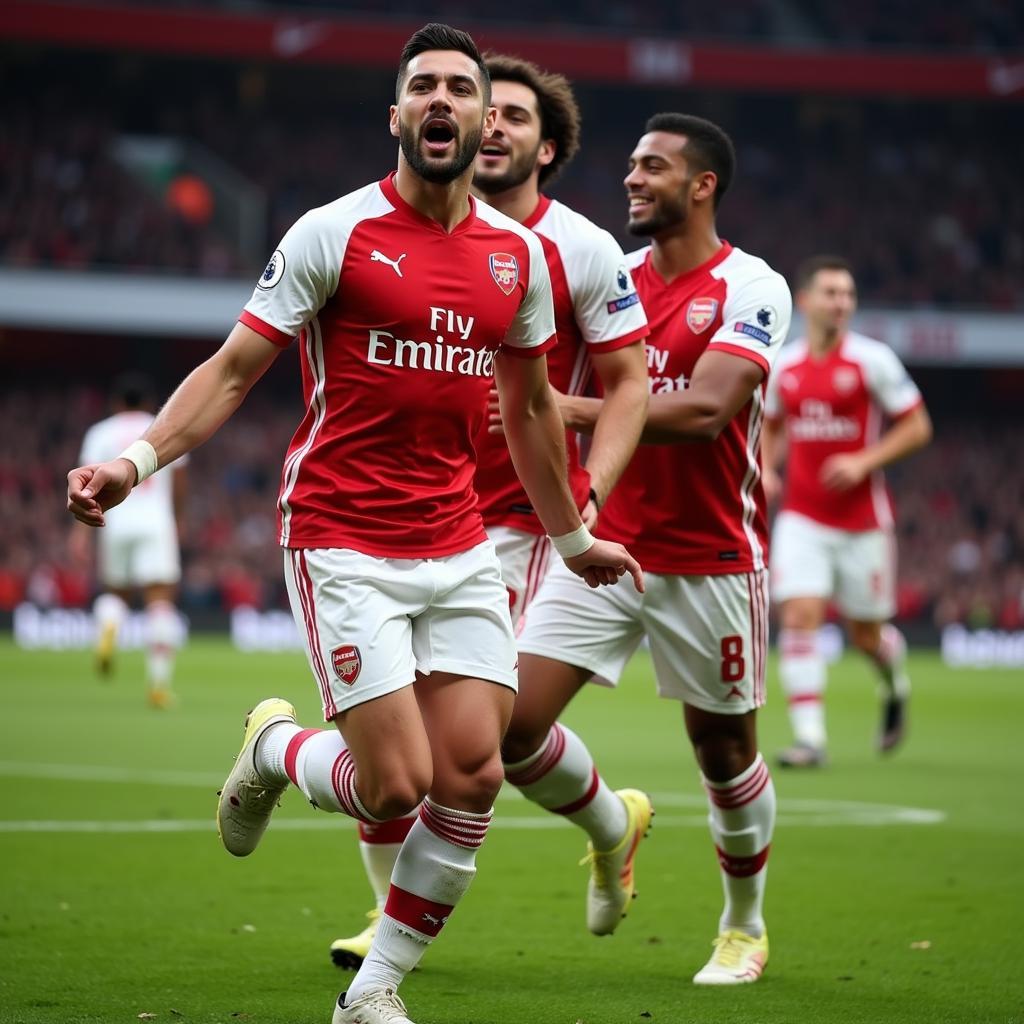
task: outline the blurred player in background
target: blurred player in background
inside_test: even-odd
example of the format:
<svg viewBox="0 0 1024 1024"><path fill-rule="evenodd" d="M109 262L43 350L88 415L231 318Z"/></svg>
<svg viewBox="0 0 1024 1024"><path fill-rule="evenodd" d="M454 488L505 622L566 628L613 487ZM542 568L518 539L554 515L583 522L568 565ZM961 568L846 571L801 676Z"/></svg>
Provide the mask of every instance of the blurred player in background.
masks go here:
<svg viewBox="0 0 1024 1024"><path fill-rule="evenodd" d="M180 639L180 625L174 601L181 573L177 525L184 513L185 457L141 483L130 500L110 513L106 528L98 536L97 573L103 590L93 606L97 631L96 668L103 675L112 671L118 634L127 616L132 595L141 592L145 611L146 671L149 703L156 708L167 708L172 700L171 686L176 649ZM154 418L150 410L154 391L146 376L130 372L115 380L112 399L113 415L91 426L84 437L80 457L82 464L101 463L117 457L124 448L147 430ZM87 557L91 540L89 528L76 524L71 539L78 555Z"/></svg>
<svg viewBox="0 0 1024 1024"><path fill-rule="evenodd" d="M556 719L588 679L612 686L645 635L649 639L659 695L680 701L709 800L711 831L721 870L726 901L712 958L693 980L700 984L732 984L757 980L768 957L768 943L762 911L767 858L776 814L772 780L757 745L756 710L763 702L767 628L767 526L758 455L766 379L788 329L792 305L785 281L764 262L719 239L715 225L716 210L734 175L733 143L718 126L699 118L669 112L651 117L628 163L629 231L653 243L628 257L651 326L646 349L651 398L642 443L601 513L597 532L606 537L626 540L643 552L648 581L645 594L623 585L613 596L592 593L554 566L531 607L520 640L520 691L503 748L507 779L537 804L572 821L590 835L587 923L594 934L610 934L624 917L634 890L634 856L653 814L647 795L631 789L625 802L601 779L582 740ZM568 428L591 431L601 407L599 399L565 396L560 402Z"/></svg>
<svg viewBox="0 0 1024 1024"><path fill-rule="evenodd" d="M375 826L423 805L401 848L374 943L350 986L336 1001L333 1024L411 1024L397 990L469 888L503 774L499 750L517 689L515 641L500 566L477 509L473 438L483 425L492 375L497 382L509 448L531 500L558 553L595 588L628 573L643 587L639 566L618 543L595 540L583 524L567 483L564 432L542 355L555 344L550 278L540 240L528 230L468 195L475 159L494 122L488 74L472 38L446 25L428 25L409 40L402 53L389 128L400 144L397 172L303 216L286 234L224 346L183 381L145 436L114 461L69 473L69 507L80 520L100 527L104 514L152 470L205 440L224 422L282 349L300 336L306 412L285 459L279 503L280 538L293 613L304 636L330 730L301 729L290 703L273 697L248 715L242 749L221 793L217 822L224 847L239 857L253 852L290 781L316 806Z"/></svg>
<svg viewBox="0 0 1024 1024"><path fill-rule="evenodd" d="M483 144L474 169L473 188L491 205L539 235L551 275L558 342L547 355L549 381L560 393L583 394L595 369L605 396L585 468L581 467L576 433L566 433L570 486L585 523L591 527L636 446L644 422L648 392L642 340L648 328L620 247L608 233L561 203L542 194L577 152L580 114L568 80L518 58L489 54L486 61L492 84L492 104L497 110L494 132ZM474 482L487 535L495 545L515 625L519 623L555 555L514 468L503 432L496 424L476 438L478 464ZM332 943L331 958L341 967L358 967L370 947L388 891L392 870L402 842L416 815L377 826L360 824L360 850L377 903L364 932Z"/></svg>
<svg viewBox="0 0 1024 1024"><path fill-rule="evenodd" d="M785 491L773 531L771 551L772 597L780 606L780 674L796 743L779 754L779 764L789 767L817 766L825 761L826 733L823 699L826 683L826 664L817 642L829 599L834 599L846 622L850 642L874 663L882 683L883 713L878 742L881 751L892 750L903 739L910 685L905 666L906 644L900 631L888 621L895 613L896 555L892 508L881 468L923 447L931 439L931 423L918 389L893 351L886 345L848 330L857 303L852 267L842 258L820 255L805 262L796 276L797 300L805 319L805 336L784 349L769 383L763 453L766 490L772 498L781 490L777 469L786 460ZM885 417L894 421L887 431L881 429Z"/></svg>

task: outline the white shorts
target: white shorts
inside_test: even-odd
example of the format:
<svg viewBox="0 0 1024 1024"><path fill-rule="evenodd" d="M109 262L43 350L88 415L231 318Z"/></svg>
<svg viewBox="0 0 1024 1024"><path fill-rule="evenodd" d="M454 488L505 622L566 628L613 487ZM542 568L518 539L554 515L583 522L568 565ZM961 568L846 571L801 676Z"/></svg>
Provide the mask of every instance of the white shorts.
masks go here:
<svg viewBox="0 0 1024 1024"><path fill-rule="evenodd" d="M544 534L540 536L507 526L498 525L487 528L488 536L495 546L503 580L506 586L513 625L517 633L521 629L523 617L545 577L556 555L548 537Z"/></svg>
<svg viewBox="0 0 1024 1024"><path fill-rule="evenodd" d="M436 559L380 558L345 549L287 549L284 554L286 583L293 615L306 644L311 668L318 681L325 721L352 707L413 684L417 673L446 672L495 682L517 689L517 655L505 591L493 545L486 541L467 551Z"/></svg>
<svg viewBox="0 0 1024 1024"><path fill-rule="evenodd" d="M771 540L771 583L772 599L777 602L803 597L834 598L842 616L859 621L886 621L895 613L896 557L894 536L887 530L847 531L827 526L794 512L780 512L776 519Z"/></svg>
<svg viewBox="0 0 1024 1024"><path fill-rule="evenodd" d="M157 584L176 584L181 577L179 548L174 522L154 525L151 529L127 531L107 528L99 531L98 568L101 581L107 587L120 589Z"/></svg>
<svg viewBox="0 0 1024 1024"><path fill-rule="evenodd" d="M767 572L714 576L682 576L645 573L646 592L641 596L626 577L616 585L592 589L562 565L554 565L532 605L519 641L519 652L539 655L589 670L598 684L614 686L645 634L649 641L659 694L713 713L741 714L763 705L765 698L765 660L768 632Z"/></svg>

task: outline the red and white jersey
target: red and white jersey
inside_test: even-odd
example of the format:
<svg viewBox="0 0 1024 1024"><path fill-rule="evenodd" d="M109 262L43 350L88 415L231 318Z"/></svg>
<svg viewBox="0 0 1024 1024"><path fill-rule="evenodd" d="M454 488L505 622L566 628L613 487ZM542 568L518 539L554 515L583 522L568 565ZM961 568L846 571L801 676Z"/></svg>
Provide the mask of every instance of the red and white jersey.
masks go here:
<svg viewBox="0 0 1024 1024"><path fill-rule="evenodd" d="M783 507L824 524L851 531L890 529L893 524L892 506L880 469L852 489L841 492L826 489L820 482L821 465L832 455L858 451L878 441L884 416L900 418L923 402L919 391L896 354L884 343L850 332L825 357L813 358L803 338L784 348L767 390L767 416L784 423L788 449Z"/></svg>
<svg viewBox="0 0 1024 1024"><path fill-rule="evenodd" d="M124 502L105 513L108 534L133 534L175 527L173 495L173 471L187 463L187 456L183 456L169 466L165 466L138 485ZM134 441L141 437L153 422L154 415L142 410L126 410L112 415L90 427L84 436L80 456L81 465L86 465L113 460Z"/></svg>
<svg viewBox="0 0 1024 1024"><path fill-rule="evenodd" d="M647 334L647 320L633 284L623 252L611 235L565 205L542 196L534 213L523 224L539 236L547 262L553 290L557 344L547 355L549 380L558 391L571 394L585 393L592 371L590 353L610 352L638 341ZM545 533L515 472L504 436L487 434L486 429L477 439L478 465L475 483L485 524L508 526L539 535ZM589 497L590 477L580 464L577 435L567 431L566 438L570 488L580 510Z"/></svg>
<svg viewBox="0 0 1024 1024"><path fill-rule="evenodd" d="M622 542L648 572L679 575L718 575L764 569L767 555L767 524L758 453L764 413L764 381L713 443L641 445L598 518L598 535ZM705 351L720 351L757 363L767 376L789 329L792 305L786 281L763 261L725 243L706 263L666 284L652 265L649 246L627 257L651 326L646 346L650 388L653 395L686 389L698 360Z"/></svg>
<svg viewBox="0 0 1024 1024"><path fill-rule="evenodd" d="M398 194L391 176L305 214L284 236L239 320L282 348L299 335L306 414L292 439L283 469L279 503L280 543L289 548L340 547L382 557L436 558L465 550L486 539L473 486L475 467L474 439L483 425L496 351L536 357L555 344L550 280L541 244L534 233L473 198L469 215L450 232L406 203Z"/></svg>

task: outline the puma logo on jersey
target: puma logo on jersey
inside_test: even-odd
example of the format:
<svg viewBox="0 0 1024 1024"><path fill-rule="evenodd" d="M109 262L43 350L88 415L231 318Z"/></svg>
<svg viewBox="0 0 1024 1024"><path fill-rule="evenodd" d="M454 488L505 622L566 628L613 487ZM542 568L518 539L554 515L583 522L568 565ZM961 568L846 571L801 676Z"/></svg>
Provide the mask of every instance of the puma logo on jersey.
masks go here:
<svg viewBox="0 0 1024 1024"><path fill-rule="evenodd" d="M376 262L380 262L391 266L399 277L404 276L399 265L404 258L406 258L406 253L401 254L396 260L392 260L383 254L378 250L374 249L371 253L371 261Z"/></svg>

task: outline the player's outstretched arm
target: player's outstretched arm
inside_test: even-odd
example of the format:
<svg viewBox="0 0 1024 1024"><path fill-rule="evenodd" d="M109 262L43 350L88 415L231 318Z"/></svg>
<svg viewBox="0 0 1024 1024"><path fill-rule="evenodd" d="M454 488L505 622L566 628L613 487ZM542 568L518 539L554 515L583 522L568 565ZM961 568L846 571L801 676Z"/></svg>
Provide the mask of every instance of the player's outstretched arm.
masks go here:
<svg viewBox="0 0 1024 1024"><path fill-rule="evenodd" d="M644 590L641 568L621 545L591 538L584 528L567 483L563 423L547 378L546 358L518 358L500 352L495 361L495 376L503 425L513 463L530 500L548 534L554 538L575 538L582 550L575 551L572 544L560 551L568 567L593 587L615 582L628 571L639 591Z"/></svg>
<svg viewBox="0 0 1024 1024"><path fill-rule="evenodd" d="M151 446L156 458L154 470L173 461L208 439L237 408L251 387L270 366L280 349L246 326L237 323L226 341L215 354L192 371L175 391L141 439ZM127 459L119 458L108 462L78 467L68 474L67 509L81 522L97 527L104 525L103 513L125 499L138 480L137 466Z"/></svg>
<svg viewBox="0 0 1024 1024"><path fill-rule="evenodd" d="M873 444L859 451L832 455L822 463L820 474L821 483L828 489L840 491L847 490L855 486L871 473L907 456L928 444L932 436L932 423L924 404L919 404L900 418Z"/></svg>
<svg viewBox="0 0 1024 1024"><path fill-rule="evenodd" d="M652 395L642 438L643 443L658 444L715 440L728 423L745 406L764 377L764 370L757 362L722 351L707 351L698 359L688 386L684 390Z"/></svg>
<svg viewBox="0 0 1024 1024"><path fill-rule="evenodd" d="M765 374L757 363L728 353L712 351L701 356L695 367L692 379L684 390L652 395L649 401L646 421L641 434L641 444L659 444L714 440L725 426L748 401ZM585 434L593 434L602 410L603 400L557 393L556 397L559 409L567 428Z"/></svg>

